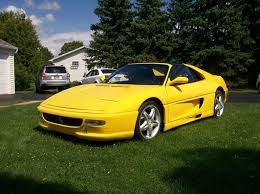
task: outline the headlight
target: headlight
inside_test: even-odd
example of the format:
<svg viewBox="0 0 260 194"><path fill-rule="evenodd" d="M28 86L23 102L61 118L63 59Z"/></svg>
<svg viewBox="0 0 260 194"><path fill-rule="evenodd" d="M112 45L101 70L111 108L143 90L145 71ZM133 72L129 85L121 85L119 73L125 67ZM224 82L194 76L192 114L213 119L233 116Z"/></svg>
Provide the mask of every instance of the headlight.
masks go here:
<svg viewBox="0 0 260 194"><path fill-rule="evenodd" d="M87 120L89 119L85 120L85 123L90 126L100 126L105 125L106 122L102 120Z"/></svg>

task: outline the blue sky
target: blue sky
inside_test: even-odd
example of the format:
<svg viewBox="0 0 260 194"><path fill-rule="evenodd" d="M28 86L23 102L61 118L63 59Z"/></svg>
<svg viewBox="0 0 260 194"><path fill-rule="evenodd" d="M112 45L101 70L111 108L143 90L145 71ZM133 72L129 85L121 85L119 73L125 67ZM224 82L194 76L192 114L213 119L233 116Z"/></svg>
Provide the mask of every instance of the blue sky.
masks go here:
<svg viewBox="0 0 260 194"><path fill-rule="evenodd" d="M75 40L81 40L87 45L91 37L91 33L90 28L91 24L97 23L98 19L94 12L97 5L97 0L0 0L0 10L3 11L5 10L10 11L20 11L25 12L27 16L31 19L36 27L41 41L43 45L48 47L54 54L58 54L60 48L64 42Z"/></svg>

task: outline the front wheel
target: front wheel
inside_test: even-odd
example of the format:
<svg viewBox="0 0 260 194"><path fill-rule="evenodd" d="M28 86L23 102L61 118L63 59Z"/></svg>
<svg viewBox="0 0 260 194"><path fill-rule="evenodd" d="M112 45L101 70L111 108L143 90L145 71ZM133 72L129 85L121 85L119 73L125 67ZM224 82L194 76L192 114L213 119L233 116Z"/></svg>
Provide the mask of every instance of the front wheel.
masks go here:
<svg viewBox="0 0 260 194"><path fill-rule="evenodd" d="M137 119L135 130L135 132L138 138L142 140L148 140L152 139L157 136L157 135L162 128L163 124L162 123L162 111L158 105L158 104L152 101L148 101L143 104L140 109L139 112Z"/></svg>
<svg viewBox="0 0 260 194"><path fill-rule="evenodd" d="M215 95L214 111L214 116L219 117L221 117L223 115L224 111L224 96L223 92L222 92L219 90L218 90Z"/></svg>

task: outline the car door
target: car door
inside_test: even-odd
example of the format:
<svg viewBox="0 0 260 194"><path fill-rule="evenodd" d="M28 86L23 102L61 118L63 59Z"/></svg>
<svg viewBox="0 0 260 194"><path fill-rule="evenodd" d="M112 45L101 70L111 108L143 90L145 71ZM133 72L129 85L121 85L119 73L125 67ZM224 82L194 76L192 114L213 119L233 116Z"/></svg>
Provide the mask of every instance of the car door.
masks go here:
<svg viewBox="0 0 260 194"><path fill-rule="evenodd" d="M196 117L200 116L201 112L200 109L204 101L204 97L208 94L207 83L205 79L199 73L192 69L184 65L173 65L169 75L169 79L173 80L177 77L186 77L189 79L189 83L171 86L166 85L167 99L169 107L169 122L172 122L181 119Z"/></svg>
<svg viewBox="0 0 260 194"><path fill-rule="evenodd" d="M94 70L93 75L93 79L91 80L92 82L90 83L94 83L99 82L99 71L98 70Z"/></svg>
<svg viewBox="0 0 260 194"><path fill-rule="evenodd" d="M92 82L90 82L91 80L92 75L94 71L95 70L91 70L91 71L87 73L86 77L82 80L82 84L88 84Z"/></svg>

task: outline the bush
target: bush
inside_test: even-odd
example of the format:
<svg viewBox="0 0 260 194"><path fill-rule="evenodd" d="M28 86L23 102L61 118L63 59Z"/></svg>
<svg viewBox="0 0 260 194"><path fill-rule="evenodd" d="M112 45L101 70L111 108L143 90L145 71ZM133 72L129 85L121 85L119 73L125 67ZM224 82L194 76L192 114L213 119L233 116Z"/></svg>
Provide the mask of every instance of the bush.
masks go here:
<svg viewBox="0 0 260 194"><path fill-rule="evenodd" d="M73 81L72 83L71 81L70 87L74 87L75 86L81 85L81 83L77 81Z"/></svg>

